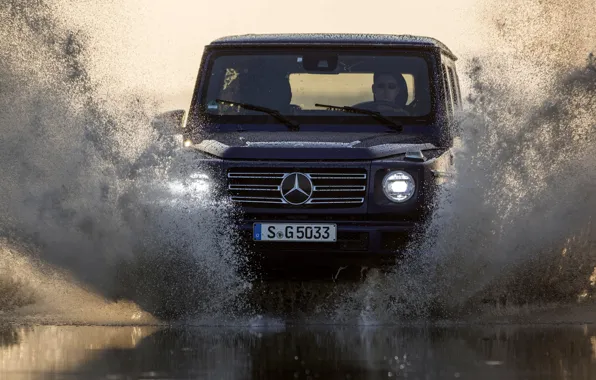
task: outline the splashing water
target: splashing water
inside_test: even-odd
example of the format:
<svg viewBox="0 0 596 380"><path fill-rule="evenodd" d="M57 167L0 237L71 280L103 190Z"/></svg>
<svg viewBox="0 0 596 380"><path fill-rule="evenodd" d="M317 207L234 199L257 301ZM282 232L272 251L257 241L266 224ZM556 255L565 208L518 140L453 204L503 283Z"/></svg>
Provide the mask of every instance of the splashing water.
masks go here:
<svg viewBox="0 0 596 380"><path fill-rule="evenodd" d="M589 54L585 47L595 48L596 39L593 20L596 4L588 1L575 1L567 13L557 13L562 4L552 1L515 3L517 12L491 12L491 19L497 26L492 47L501 54L474 58L467 63L467 71L472 85L468 109L459 118L463 144L456 151L456 175L453 183L444 189L436 214L422 237L413 243L406 254L406 260L386 276L372 278L358 290L347 295L337 310L339 320L358 320L362 323L385 322L403 318L460 318L480 311L486 302L503 302L513 304L567 303L592 298L596 260L596 232L592 212L596 207L596 197L591 189L596 180L596 68L593 55L589 56L587 65L581 62ZM534 15L536 22L527 23Z"/></svg>
<svg viewBox="0 0 596 380"><path fill-rule="evenodd" d="M3 137L0 141L0 171L3 175L0 191L0 235L7 240L0 246L3 253L14 247L32 244L36 249L22 251L48 268L66 270L82 287L109 301L122 297L133 299L146 310L166 317L208 313L223 313L235 305L234 297L243 289L233 245L234 233L228 226L230 211L224 204L215 209L199 199L190 199L193 188L171 185L187 181L188 168L182 168L184 160L176 159L157 131L151 128L151 116L158 104L141 95L119 96L102 96L86 70L89 60L85 35L68 30L55 16L54 9L43 1L8 1L0 3L0 116ZM3 266L9 266L12 255L2 254ZM82 300L70 299L74 307Z"/></svg>

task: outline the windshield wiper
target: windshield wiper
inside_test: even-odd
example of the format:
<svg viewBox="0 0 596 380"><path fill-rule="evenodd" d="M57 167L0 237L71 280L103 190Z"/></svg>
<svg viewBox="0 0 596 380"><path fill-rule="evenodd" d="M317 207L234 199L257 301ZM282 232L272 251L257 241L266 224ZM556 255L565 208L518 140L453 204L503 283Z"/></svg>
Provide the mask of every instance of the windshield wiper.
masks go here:
<svg viewBox="0 0 596 380"><path fill-rule="evenodd" d="M227 100L219 99L215 99L216 102L229 105L242 107L243 109L258 111L266 113L274 117L278 120L285 124L292 131L299 131L299 124L296 123L285 117L277 110L265 107L245 103L241 103Z"/></svg>
<svg viewBox="0 0 596 380"><path fill-rule="evenodd" d="M383 115L379 112L365 109L348 106L339 106L319 104L318 103L314 105L320 107L324 107L330 109L339 110L347 112L369 115L374 117L377 120L382 122L386 125L391 127L394 131L399 132L403 132L403 126L395 122L387 117Z"/></svg>

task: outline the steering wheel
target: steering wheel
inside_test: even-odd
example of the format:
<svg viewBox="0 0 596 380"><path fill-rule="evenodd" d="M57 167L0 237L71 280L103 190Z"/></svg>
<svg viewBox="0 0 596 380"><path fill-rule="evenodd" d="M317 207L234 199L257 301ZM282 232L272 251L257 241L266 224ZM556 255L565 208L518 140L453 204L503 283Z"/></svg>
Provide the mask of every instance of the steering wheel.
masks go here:
<svg viewBox="0 0 596 380"><path fill-rule="evenodd" d="M410 116L409 112L404 109L397 106L391 102L380 100L372 101L360 103L353 106L353 107L358 108L363 108L379 112L388 111L392 113L397 113L398 116Z"/></svg>

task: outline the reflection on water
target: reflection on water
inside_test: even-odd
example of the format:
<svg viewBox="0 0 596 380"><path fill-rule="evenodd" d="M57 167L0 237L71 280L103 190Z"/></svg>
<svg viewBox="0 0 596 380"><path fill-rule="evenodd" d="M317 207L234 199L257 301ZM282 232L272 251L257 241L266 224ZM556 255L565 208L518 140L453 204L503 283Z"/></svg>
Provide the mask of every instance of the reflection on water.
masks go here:
<svg viewBox="0 0 596 380"><path fill-rule="evenodd" d="M44 378L58 374L77 373L80 366L94 361L101 358L105 350L114 349L131 350L144 338L157 330L152 327L124 327L54 326L16 327L5 326L0 328L0 379L31 379ZM106 369L111 365L107 362Z"/></svg>
<svg viewBox="0 0 596 380"><path fill-rule="evenodd" d="M379 328L351 327L291 328L283 330L209 329L138 327L75 327L38 326L0 328L0 379L43 379L50 378L87 379L146 379L150 378L207 379L380 379L394 378L425 379L589 379L596 377L595 356L596 328L581 327L549 328L501 327L423 327Z"/></svg>
<svg viewBox="0 0 596 380"><path fill-rule="evenodd" d="M15 345L19 343L19 335L17 331L13 328L9 326L0 326L0 348Z"/></svg>

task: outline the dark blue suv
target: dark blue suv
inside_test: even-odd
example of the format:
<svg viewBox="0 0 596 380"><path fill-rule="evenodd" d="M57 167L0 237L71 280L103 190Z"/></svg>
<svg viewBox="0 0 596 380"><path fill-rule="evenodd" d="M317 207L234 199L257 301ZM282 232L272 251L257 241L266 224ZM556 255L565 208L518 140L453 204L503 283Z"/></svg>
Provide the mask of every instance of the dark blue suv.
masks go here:
<svg viewBox="0 0 596 380"><path fill-rule="evenodd" d="M462 105L454 54L439 41L426 37L394 35L289 34L285 35L252 35L225 37L211 42L205 49L190 108L181 121L184 149L195 151L204 171L204 180L210 181L241 210L238 223L246 246L269 262L284 265L322 261L367 263L393 257L429 215L437 186L447 178L453 163L452 149L454 141L453 114ZM291 255L299 261L287 261Z"/></svg>

